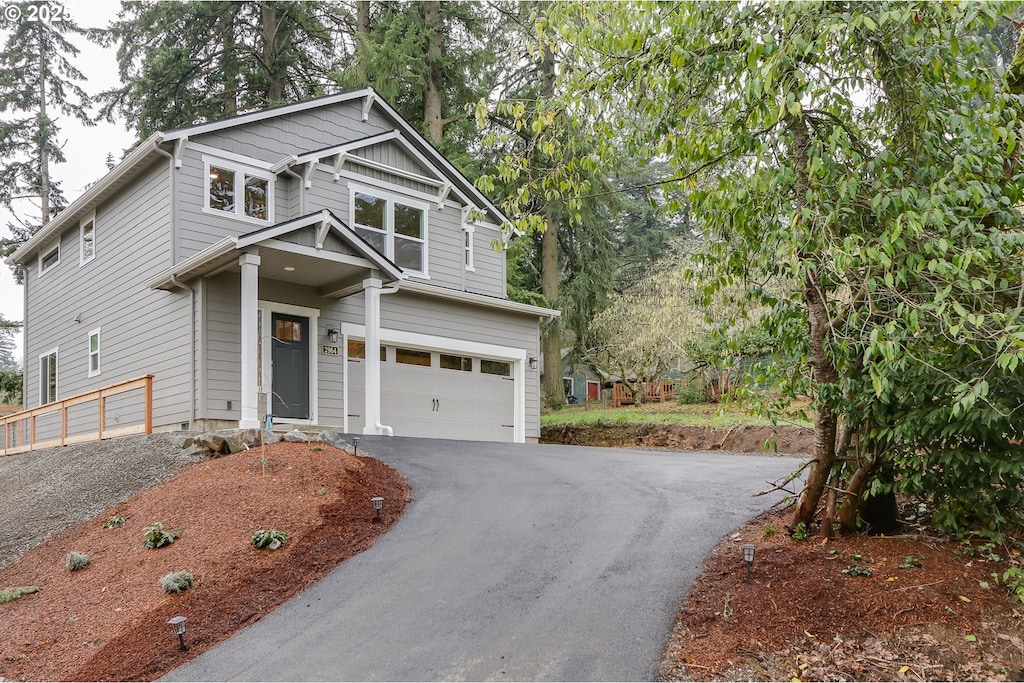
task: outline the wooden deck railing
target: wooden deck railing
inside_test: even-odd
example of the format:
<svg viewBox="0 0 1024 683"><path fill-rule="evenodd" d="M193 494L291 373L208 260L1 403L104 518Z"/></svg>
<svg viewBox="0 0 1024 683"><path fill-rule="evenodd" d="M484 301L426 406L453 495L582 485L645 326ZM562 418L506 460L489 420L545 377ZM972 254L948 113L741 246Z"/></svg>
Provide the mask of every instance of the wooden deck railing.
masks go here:
<svg viewBox="0 0 1024 683"><path fill-rule="evenodd" d="M683 382L679 379L654 381L645 383L642 403L658 403L673 400L677 394L679 388ZM613 407L619 407L623 405L631 405L636 403L633 392L622 382L615 382L613 386Z"/></svg>
<svg viewBox="0 0 1024 683"><path fill-rule="evenodd" d="M152 375L147 375L0 418L1 454L10 455L36 449L98 440L132 434L148 434L152 432Z"/></svg>

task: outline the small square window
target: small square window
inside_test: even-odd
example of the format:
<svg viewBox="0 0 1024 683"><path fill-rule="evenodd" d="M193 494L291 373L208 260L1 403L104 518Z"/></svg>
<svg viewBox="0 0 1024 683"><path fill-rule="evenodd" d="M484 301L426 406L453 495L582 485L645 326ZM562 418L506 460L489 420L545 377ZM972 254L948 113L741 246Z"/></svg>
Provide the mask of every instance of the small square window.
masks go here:
<svg viewBox="0 0 1024 683"><path fill-rule="evenodd" d="M268 171L235 166L232 162L203 156L207 175L206 195L204 211L210 213L226 213L236 218L264 223L273 221L274 207L274 176Z"/></svg>
<svg viewBox="0 0 1024 683"><path fill-rule="evenodd" d="M41 252L39 258L39 273L40 275L60 263L60 240L58 239Z"/></svg>
<svg viewBox="0 0 1024 683"><path fill-rule="evenodd" d="M231 170L215 166L210 166L209 175L210 180L209 191L209 208L227 212L235 212L235 172Z"/></svg>
<svg viewBox="0 0 1024 683"><path fill-rule="evenodd" d="M250 217L262 220L268 220L268 191L269 183L266 179L245 175L245 214Z"/></svg>

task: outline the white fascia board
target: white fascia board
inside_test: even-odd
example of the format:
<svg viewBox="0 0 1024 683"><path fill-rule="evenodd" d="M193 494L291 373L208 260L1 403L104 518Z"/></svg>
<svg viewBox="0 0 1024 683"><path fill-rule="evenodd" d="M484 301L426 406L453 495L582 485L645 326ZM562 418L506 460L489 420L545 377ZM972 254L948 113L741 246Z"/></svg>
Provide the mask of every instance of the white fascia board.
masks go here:
<svg viewBox="0 0 1024 683"><path fill-rule="evenodd" d="M233 237L226 237L221 240L198 252L186 259L162 271L143 284L150 289L157 289L172 284L173 279L180 275L196 268L237 248L237 240Z"/></svg>
<svg viewBox="0 0 1024 683"><path fill-rule="evenodd" d="M400 291L424 295L432 297L514 313L547 318L561 317L561 311L554 309L550 309L499 298L429 285L408 280L404 280L400 286Z"/></svg>
<svg viewBox="0 0 1024 683"><path fill-rule="evenodd" d="M72 224L77 224L78 219L87 207L91 210L90 204L100 195L125 176L136 171L138 167L164 140L160 132L153 134L136 148L101 179L82 194L63 211L45 225L23 245L5 260L8 265L23 264L33 252Z"/></svg>
<svg viewBox="0 0 1024 683"><path fill-rule="evenodd" d="M389 141L399 137L400 133L396 130L386 132L374 135L368 137L300 155L296 157L296 163L302 164L312 160L318 162L323 159L336 155L340 153L348 152Z"/></svg>

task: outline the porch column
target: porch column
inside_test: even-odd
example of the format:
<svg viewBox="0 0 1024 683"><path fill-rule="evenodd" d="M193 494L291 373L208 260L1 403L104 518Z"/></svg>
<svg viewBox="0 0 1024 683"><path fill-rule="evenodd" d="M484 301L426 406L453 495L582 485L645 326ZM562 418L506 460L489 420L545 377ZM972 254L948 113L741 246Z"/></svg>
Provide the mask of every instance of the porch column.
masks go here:
<svg viewBox="0 0 1024 683"><path fill-rule="evenodd" d="M382 283L380 279L371 277L363 281L365 304L365 376L364 434L381 434L377 426L381 422L380 395L381 374L380 369L380 296Z"/></svg>
<svg viewBox="0 0 1024 683"><path fill-rule="evenodd" d="M258 253L243 253L239 258L241 272L240 325L241 381L241 417L238 428L246 429L260 427L258 392L258 347L257 343L258 329L258 278L260 259Z"/></svg>

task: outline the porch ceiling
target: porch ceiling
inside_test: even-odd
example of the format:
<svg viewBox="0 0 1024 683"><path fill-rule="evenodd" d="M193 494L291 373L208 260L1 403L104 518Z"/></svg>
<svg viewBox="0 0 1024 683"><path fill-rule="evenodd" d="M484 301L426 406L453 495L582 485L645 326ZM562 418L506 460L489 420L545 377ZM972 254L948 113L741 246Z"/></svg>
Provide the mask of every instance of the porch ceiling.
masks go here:
<svg viewBox="0 0 1024 683"><path fill-rule="evenodd" d="M317 288L322 296L327 296L340 285L346 286L357 283L368 276L372 265L367 262L363 264L338 262L334 260L280 250L262 245L259 249L260 260L259 275L260 279L268 279ZM236 257L231 264L220 271L241 273Z"/></svg>

